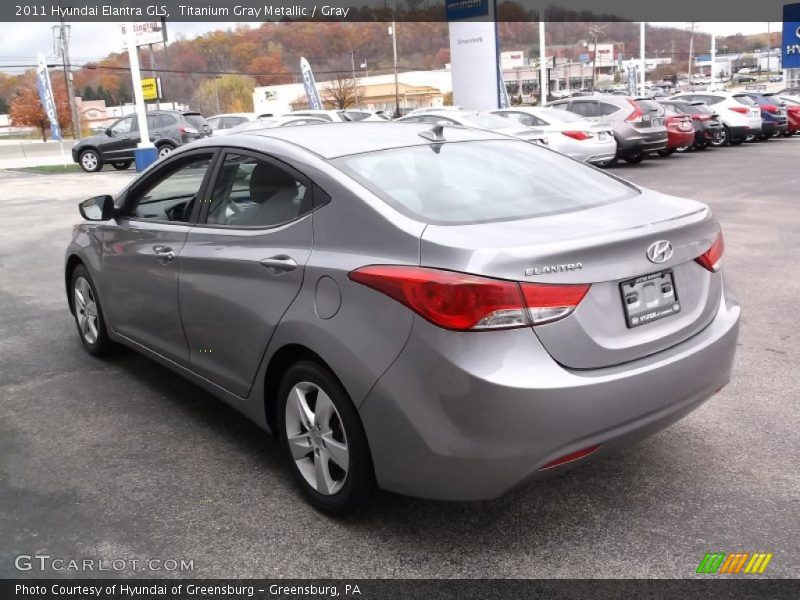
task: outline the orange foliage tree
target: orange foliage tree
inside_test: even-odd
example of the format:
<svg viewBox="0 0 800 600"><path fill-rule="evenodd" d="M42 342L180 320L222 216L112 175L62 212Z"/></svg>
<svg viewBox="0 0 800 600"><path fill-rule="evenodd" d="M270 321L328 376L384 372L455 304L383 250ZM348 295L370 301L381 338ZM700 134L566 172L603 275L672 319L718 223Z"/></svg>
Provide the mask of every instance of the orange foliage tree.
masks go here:
<svg viewBox="0 0 800 600"><path fill-rule="evenodd" d="M30 81L21 86L10 103L9 117L12 125L35 127L39 129L42 137L42 141L47 141L47 133L50 127L50 121L41 103L36 85ZM54 85L54 93L58 122L62 132L71 131L71 116L66 91Z"/></svg>

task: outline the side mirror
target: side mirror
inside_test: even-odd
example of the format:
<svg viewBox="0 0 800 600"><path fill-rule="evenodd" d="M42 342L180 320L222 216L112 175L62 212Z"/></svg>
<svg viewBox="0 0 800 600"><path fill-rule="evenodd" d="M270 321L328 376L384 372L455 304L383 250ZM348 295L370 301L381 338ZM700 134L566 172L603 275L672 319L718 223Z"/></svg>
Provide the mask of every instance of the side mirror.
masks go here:
<svg viewBox="0 0 800 600"><path fill-rule="evenodd" d="M105 134L110 137L114 137L114 133L112 129L110 127L105 129Z"/></svg>
<svg viewBox="0 0 800 600"><path fill-rule="evenodd" d="M112 196L108 195L102 195L87 199L79 204L79 212L84 219L90 221L107 221L113 217L115 210Z"/></svg>

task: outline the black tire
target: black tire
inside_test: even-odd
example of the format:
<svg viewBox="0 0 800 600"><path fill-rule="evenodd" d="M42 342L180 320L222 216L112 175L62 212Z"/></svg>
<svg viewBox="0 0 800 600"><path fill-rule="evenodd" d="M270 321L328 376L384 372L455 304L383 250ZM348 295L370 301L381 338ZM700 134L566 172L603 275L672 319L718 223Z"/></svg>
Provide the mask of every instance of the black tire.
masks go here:
<svg viewBox="0 0 800 600"><path fill-rule="evenodd" d="M666 157L668 157L672 155L676 150L676 148L669 148L667 149L663 149L658 151L659 156ZM690 147L686 146L683 151L688 151Z"/></svg>
<svg viewBox="0 0 800 600"><path fill-rule="evenodd" d="M724 126L722 131L718 133L710 143L714 147L722 147L733 143L731 136L731 133L728 127Z"/></svg>
<svg viewBox="0 0 800 600"><path fill-rule="evenodd" d="M734 138L730 139L730 145L733 146L738 146L742 144L745 140L745 138Z"/></svg>
<svg viewBox="0 0 800 600"><path fill-rule="evenodd" d="M112 163L113 168L117 170L126 170L132 165L133 161L129 160L125 161L117 161Z"/></svg>
<svg viewBox="0 0 800 600"><path fill-rule="evenodd" d="M158 159L162 159L175 150L176 146L168 142L164 142L157 146L158 154Z"/></svg>
<svg viewBox="0 0 800 600"><path fill-rule="evenodd" d="M333 516L344 516L358 511L368 502L376 487L373 467L368 444L360 418L348 394L330 370L311 360L303 360L294 364L286 371L279 389L277 417L277 426L282 447L294 477L308 502L320 511ZM322 494L306 480L292 454L287 435L287 407L290 394L296 385L308 385L315 386L326 394L335 408L337 426L332 428L339 431L339 435L343 437L348 453L348 469L338 482L341 486L334 494ZM311 444L311 430L303 426L292 437L306 437ZM297 460L311 460L316 466L314 455L320 453L310 445L308 455ZM304 397L313 399L316 408L316 397L312 392ZM335 465L328 462L329 470ZM290 413L288 420L294 420Z"/></svg>
<svg viewBox="0 0 800 600"><path fill-rule="evenodd" d="M108 355L113 351L114 345L108 336L103 312L99 300L94 283L85 266L81 264L74 269L70 281L70 300L72 304L74 316L80 339L88 353L98 357ZM82 328L80 319L81 315L86 313L86 308L79 306L79 301L76 295L76 288L81 280L85 281L91 293L91 301L94 305L96 313L96 334L93 341L90 335L85 334Z"/></svg>
<svg viewBox="0 0 800 600"><path fill-rule="evenodd" d="M82 151L78 158L78 163L85 172L91 173L100 171L104 165L98 151L90 148Z"/></svg>
<svg viewBox="0 0 800 600"><path fill-rule="evenodd" d="M644 160L646 156L645 152L640 150L636 150L623 154L623 159L628 163L632 164L636 164L640 163Z"/></svg>

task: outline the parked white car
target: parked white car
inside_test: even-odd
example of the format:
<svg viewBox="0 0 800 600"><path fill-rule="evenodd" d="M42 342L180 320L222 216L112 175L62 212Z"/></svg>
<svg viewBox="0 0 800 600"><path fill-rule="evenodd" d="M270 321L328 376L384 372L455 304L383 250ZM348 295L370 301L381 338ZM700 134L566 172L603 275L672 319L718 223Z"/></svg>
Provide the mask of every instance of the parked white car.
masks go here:
<svg viewBox="0 0 800 600"><path fill-rule="evenodd" d="M712 145L718 146L730 144L740 144L750 136L759 135L762 130L761 110L757 103L743 93L738 93L716 90L714 91L682 92L670 97L670 99L694 102L702 102L710 106L718 115L724 127L723 136Z"/></svg>
<svg viewBox="0 0 800 600"><path fill-rule="evenodd" d="M239 133L252 130L279 127L286 127L325 123L329 122L318 117L302 116L285 116L283 117L262 117L252 121L248 121L229 129L222 130L214 135L223 135Z"/></svg>
<svg viewBox="0 0 800 600"><path fill-rule="evenodd" d="M519 138L529 142L545 145L549 143L546 135L532 128L524 126L488 112L457 110L444 111L434 110L429 112L420 112L397 119L398 122L408 122L429 123L433 125L453 125L494 131Z"/></svg>
<svg viewBox="0 0 800 600"><path fill-rule="evenodd" d="M389 120L389 116L381 112L376 112L358 108L350 108L346 109L306 109L293 111L282 116L303 116L316 117L328 122L343 122L366 121L385 121Z"/></svg>
<svg viewBox="0 0 800 600"><path fill-rule="evenodd" d="M230 129L238 126L244 123L255 121L259 116L253 112L242 112L240 113L226 113L211 116L206 120L212 132L212 135L219 135Z"/></svg>
<svg viewBox="0 0 800 600"><path fill-rule="evenodd" d="M546 135L549 148L581 161L602 166L610 163L617 154L617 145L611 127L590 120L571 112L544 107L519 107L491 111L495 114L513 121Z"/></svg>

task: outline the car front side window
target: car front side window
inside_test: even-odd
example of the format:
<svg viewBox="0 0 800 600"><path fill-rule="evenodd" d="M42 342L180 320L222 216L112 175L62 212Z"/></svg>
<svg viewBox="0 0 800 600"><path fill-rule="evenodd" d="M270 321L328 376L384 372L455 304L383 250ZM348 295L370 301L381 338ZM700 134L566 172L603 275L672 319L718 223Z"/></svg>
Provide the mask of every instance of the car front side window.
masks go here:
<svg viewBox="0 0 800 600"><path fill-rule="evenodd" d="M112 125L111 130L115 135L125 134L131 132L133 120L133 116L130 116L119 121Z"/></svg>
<svg viewBox="0 0 800 600"><path fill-rule="evenodd" d="M130 199L126 204L125 214L131 218L140 219L149 219L174 222L188 222L211 161L211 155L202 155L164 166L160 175L141 189L135 189Z"/></svg>

